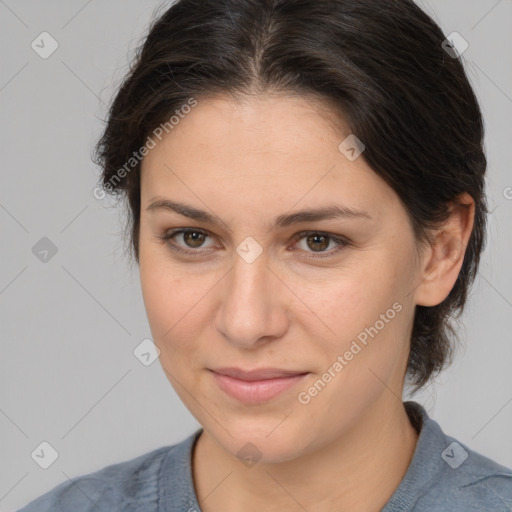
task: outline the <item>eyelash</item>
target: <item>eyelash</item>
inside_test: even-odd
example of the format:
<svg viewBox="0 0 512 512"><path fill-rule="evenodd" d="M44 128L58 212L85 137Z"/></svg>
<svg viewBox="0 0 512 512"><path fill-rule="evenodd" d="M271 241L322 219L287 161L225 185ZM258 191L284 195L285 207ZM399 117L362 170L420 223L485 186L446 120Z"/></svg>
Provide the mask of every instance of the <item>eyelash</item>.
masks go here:
<svg viewBox="0 0 512 512"><path fill-rule="evenodd" d="M338 253L351 244L348 240L337 237L329 233L320 231L314 231L310 230L297 233L294 238L295 240L294 244L306 237L313 234L327 237L329 240L339 244L340 246L324 253L310 253L315 255L304 256L305 259L316 259L330 257ZM170 242L177 235L190 232L194 232L209 236L209 232L199 229L189 228L187 229L179 229L168 232L162 236L157 236L157 238L166 243L170 249L179 254L190 256L198 256L205 251L195 250L186 250Z"/></svg>

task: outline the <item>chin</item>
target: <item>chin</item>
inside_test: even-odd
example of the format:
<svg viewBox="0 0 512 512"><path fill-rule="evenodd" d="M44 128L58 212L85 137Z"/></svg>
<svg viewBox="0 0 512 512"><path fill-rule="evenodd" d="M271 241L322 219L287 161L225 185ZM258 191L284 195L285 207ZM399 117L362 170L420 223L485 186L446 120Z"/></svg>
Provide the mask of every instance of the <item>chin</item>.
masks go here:
<svg viewBox="0 0 512 512"><path fill-rule="evenodd" d="M276 419L275 417L259 420L254 417L231 422L225 427L229 434L217 425L209 433L224 450L243 461L249 466L253 463L273 464L293 460L307 449L312 440L308 438L307 429L294 428L289 419Z"/></svg>

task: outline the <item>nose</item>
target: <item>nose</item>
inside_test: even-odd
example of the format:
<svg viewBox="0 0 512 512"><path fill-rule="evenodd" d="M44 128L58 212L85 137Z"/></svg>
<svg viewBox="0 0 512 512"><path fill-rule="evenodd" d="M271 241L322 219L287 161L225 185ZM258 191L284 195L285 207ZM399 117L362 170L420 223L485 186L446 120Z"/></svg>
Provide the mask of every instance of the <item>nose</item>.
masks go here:
<svg viewBox="0 0 512 512"><path fill-rule="evenodd" d="M264 251L255 261L249 262L235 254L233 267L223 281L223 285L219 289L219 306L216 318L216 328L231 344L247 349L258 347L283 336L288 327L289 315L286 305L291 303L290 292L279 277L278 272L271 267Z"/></svg>

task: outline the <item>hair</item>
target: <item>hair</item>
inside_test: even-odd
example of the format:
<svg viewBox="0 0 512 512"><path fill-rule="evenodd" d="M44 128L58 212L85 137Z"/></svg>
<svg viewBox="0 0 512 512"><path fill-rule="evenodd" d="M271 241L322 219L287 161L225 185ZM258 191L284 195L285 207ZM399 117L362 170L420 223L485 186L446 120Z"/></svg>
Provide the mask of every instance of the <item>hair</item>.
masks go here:
<svg viewBox="0 0 512 512"><path fill-rule="evenodd" d="M179 0L154 20L110 106L104 131L96 146L94 160L102 169L100 185L115 197L123 196L128 202L131 247L137 261L140 218L140 160L133 157L162 125L169 132L169 116L184 110L191 101L215 95L243 96L276 92L312 96L330 105L365 146L362 158L398 195L407 213L418 245L431 242L429 232L448 218L451 205L459 203L459 196L466 192L473 198L475 206L474 226L465 250L463 265L454 286L444 301L433 307L416 306L406 375L417 391L453 359L453 339L458 336L450 321L462 314L469 288L474 280L485 243L487 206L484 191L484 176L487 164L483 147L484 129L481 111L464 69L460 55L449 55L442 46L446 38L439 26L411 0Z"/></svg>

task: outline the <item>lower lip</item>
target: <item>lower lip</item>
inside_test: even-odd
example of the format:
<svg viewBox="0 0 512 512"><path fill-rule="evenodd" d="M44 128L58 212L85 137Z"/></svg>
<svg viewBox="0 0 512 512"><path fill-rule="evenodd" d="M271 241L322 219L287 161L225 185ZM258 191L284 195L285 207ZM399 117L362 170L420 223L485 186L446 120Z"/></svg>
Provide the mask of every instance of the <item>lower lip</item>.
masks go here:
<svg viewBox="0 0 512 512"><path fill-rule="evenodd" d="M271 399L281 393L289 389L301 381L307 374L296 375L289 377L275 378L256 381L246 381L213 372L212 373L220 389L239 401L246 404L251 405L263 403Z"/></svg>

